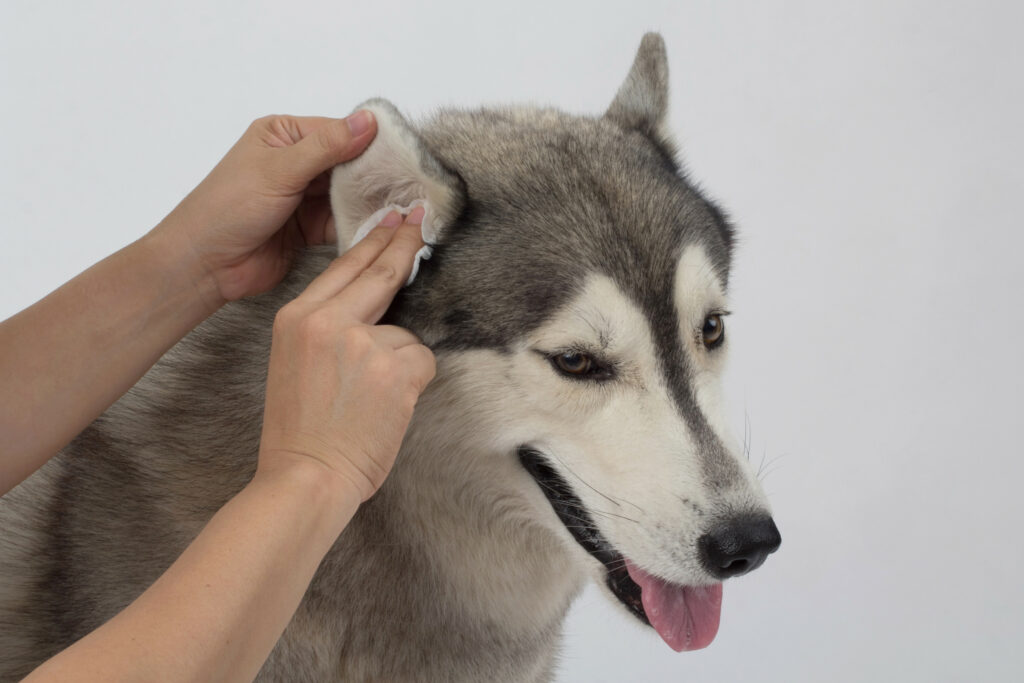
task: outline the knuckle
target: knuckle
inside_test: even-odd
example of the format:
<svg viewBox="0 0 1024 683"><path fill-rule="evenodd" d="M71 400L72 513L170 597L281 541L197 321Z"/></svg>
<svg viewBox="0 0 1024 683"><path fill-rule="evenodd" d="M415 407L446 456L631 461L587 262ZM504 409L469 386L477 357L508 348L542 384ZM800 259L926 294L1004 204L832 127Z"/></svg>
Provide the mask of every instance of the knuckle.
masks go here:
<svg viewBox="0 0 1024 683"><path fill-rule="evenodd" d="M329 309L319 308L301 317L297 324L299 336L307 342L315 343L321 340L333 338L336 332L337 320Z"/></svg>
<svg viewBox="0 0 1024 683"><path fill-rule="evenodd" d="M362 364L365 370L367 357L372 357L376 342L370 330L361 326L352 326L344 328L339 335L338 342L346 364Z"/></svg>
<svg viewBox="0 0 1024 683"><path fill-rule="evenodd" d="M429 385L436 375L436 367L432 364L424 366L417 374L416 381L416 385L418 392L422 392Z"/></svg>
<svg viewBox="0 0 1024 683"><path fill-rule="evenodd" d="M436 359L432 352L431 353L428 348L427 355L425 362L425 375L428 382L436 376L437 368Z"/></svg>
<svg viewBox="0 0 1024 683"><path fill-rule="evenodd" d="M392 386L395 380L395 370L393 366L383 354L379 354L371 357L364 366L364 371L366 378L377 386L385 387Z"/></svg>
<svg viewBox="0 0 1024 683"><path fill-rule="evenodd" d="M294 325L299 315L298 307L296 303L290 302L279 309L274 318L273 326L273 330L276 335L291 329Z"/></svg>
<svg viewBox="0 0 1024 683"><path fill-rule="evenodd" d="M363 276L383 281L389 284L395 283L399 278L399 274L396 268L389 264L377 262L367 267L363 272Z"/></svg>
<svg viewBox="0 0 1024 683"><path fill-rule="evenodd" d="M347 347L356 350L370 349L374 344L373 336L370 330L363 326L356 325L345 328L340 334L341 342Z"/></svg>
<svg viewBox="0 0 1024 683"><path fill-rule="evenodd" d="M398 365L392 351L382 349L371 358L371 367L377 374L391 378L397 377Z"/></svg>
<svg viewBox="0 0 1024 683"><path fill-rule="evenodd" d="M430 348L421 343L415 346L417 353L414 362L417 374L429 374L431 378L436 372L436 358Z"/></svg>
<svg viewBox="0 0 1024 683"><path fill-rule="evenodd" d="M264 115L255 119L250 123L249 128L251 130L262 130L271 128L278 117L275 115Z"/></svg>

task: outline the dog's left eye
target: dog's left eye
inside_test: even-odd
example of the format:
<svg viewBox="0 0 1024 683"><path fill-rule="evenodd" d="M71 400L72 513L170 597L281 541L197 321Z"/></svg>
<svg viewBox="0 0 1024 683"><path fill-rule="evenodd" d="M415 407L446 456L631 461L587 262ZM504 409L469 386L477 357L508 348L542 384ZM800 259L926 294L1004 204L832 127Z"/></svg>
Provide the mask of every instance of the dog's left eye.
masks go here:
<svg viewBox="0 0 1024 683"><path fill-rule="evenodd" d="M705 318L702 329L702 340L705 347L709 349L713 349L721 345L724 340L724 323L722 314L718 313L714 313Z"/></svg>
<svg viewBox="0 0 1024 683"><path fill-rule="evenodd" d="M570 377L582 379L606 379L611 376L610 371L596 361L593 357L580 352L570 351L551 356L550 361L559 372Z"/></svg>

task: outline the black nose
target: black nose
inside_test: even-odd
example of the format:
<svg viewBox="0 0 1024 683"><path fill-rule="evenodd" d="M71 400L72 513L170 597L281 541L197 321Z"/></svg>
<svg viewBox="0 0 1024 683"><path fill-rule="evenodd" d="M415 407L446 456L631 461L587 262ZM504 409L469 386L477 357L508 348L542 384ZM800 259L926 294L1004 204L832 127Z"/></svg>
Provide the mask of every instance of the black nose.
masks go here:
<svg viewBox="0 0 1024 683"><path fill-rule="evenodd" d="M701 561L709 573L720 579L741 575L757 568L763 563L769 554L776 551L781 543L781 536L771 517L760 515L744 515L732 519L711 532L704 535L698 540L698 545Z"/></svg>

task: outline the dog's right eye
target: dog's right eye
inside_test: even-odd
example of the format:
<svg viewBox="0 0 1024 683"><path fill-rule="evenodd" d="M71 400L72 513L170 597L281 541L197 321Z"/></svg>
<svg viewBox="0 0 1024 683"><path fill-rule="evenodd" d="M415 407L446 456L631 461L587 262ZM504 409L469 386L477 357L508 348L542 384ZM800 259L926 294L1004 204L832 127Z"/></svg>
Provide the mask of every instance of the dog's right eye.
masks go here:
<svg viewBox="0 0 1024 683"><path fill-rule="evenodd" d="M553 366L562 374L577 379L589 379L602 380L611 377L611 371L599 363L592 357L586 354L574 351L569 351L550 356L549 359Z"/></svg>

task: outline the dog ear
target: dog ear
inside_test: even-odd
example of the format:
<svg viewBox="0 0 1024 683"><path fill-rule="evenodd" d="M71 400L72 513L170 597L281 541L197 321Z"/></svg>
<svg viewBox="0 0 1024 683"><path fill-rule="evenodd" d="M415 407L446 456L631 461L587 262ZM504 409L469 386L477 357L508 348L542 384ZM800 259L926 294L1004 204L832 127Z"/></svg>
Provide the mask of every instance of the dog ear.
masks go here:
<svg viewBox="0 0 1024 683"><path fill-rule="evenodd" d="M675 145L667 130L666 123L668 108L668 65L664 41L660 34L651 32L644 35L629 73L605 114L606 118L628 130L638 130L669 150L674 151Z"/></svg>
<svg viewBox="0 0 1024 683"><path fill-rule="evenodd" d="M436 237L461 211L463 191L460 179L444 167L426 148L417 132L391 103L382 99L371 99L357 108L372 111L377 121L377 134L367 149L358 157L334 168L331 179L330 198L336 225L339 253L346 251L351 245L358 229L377 212L390 205L406 207L418 200L426 202L427 212L424 222L424 234Z"/></svg>

